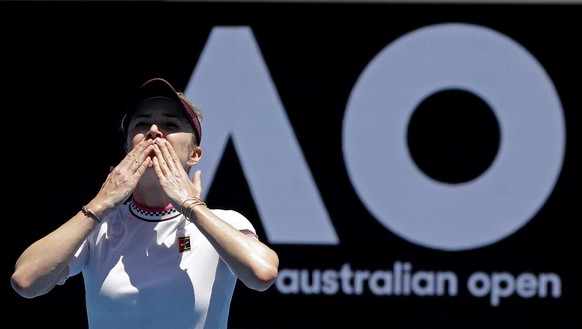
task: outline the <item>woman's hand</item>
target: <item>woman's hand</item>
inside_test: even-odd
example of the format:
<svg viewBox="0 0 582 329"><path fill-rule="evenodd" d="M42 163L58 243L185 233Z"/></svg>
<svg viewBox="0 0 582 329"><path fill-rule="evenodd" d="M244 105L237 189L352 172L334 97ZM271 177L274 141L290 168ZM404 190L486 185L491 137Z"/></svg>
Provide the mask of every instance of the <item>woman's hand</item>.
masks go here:
<svg viewBox="0 0 582 329"><path fill-rule="evenodd" d="M182 201L194 197L199 198L201 194L200 171L195 172L193 180L190 180L188 169L189 167L184 164L182 164L174 148L167 140L160 138L156 138L156 142L154 148L153 166L160 185L170 201L176 209L180 209Z"/></svg>
<svg viewBox="0 0 582 329"><path fill-rule="evenodd" d="M92 202L100 204L104 208L100 211L102 218L128 199L135 189L140 179L152 162L150 154L154 149L154 140L149 139L144 139L131 150L117 166L112 168L110 172L97 195ZM109 208L109 211L104 210Z"/></svg>

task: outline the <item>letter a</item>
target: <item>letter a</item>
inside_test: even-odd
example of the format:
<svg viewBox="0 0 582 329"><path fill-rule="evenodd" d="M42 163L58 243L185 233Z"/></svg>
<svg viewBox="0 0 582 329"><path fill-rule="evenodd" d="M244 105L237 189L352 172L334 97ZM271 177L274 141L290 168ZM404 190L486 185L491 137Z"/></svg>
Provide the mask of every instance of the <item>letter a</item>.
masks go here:
<svg viewBox="0 0 582 329"><path fill-rule="evenodd" d="M257 208L269 242L287 244L338 244L338 238L287 117L286 113L251 30L248 26L233 27L215 27L211 32L187 87L185 93L204 113L202 146L203 152L202 161L193 169L202 169L204 192L209 190L229 138L231 138Z"/></svg>

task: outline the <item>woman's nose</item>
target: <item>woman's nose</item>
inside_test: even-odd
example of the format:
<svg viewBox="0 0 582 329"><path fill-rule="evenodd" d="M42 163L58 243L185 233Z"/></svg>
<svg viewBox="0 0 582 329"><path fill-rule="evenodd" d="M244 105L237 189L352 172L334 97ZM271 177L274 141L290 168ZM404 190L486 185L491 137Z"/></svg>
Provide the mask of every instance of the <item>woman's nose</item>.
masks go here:
<svg viewBox="0 0 582 329"><path fill-rule="evenodd" d="M147 134L147 138L154 139L158 137L163 137L163 133L161 132L156 124L152 124Z"/></svg>

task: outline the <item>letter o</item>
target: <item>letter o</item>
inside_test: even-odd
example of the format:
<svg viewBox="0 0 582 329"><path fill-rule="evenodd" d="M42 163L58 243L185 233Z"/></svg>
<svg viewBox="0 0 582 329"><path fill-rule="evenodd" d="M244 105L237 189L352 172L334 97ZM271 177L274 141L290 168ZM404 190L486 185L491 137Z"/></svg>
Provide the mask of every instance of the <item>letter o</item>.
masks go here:
<svg viewBox="0 0 582 329"><path fill-rule="evenodd" d="M565 149L565 127L562 107L553 83L542 67L528 51L506 36L487 28L470 24L448 23L424 27L402 36L390 44L373 59L361 74L349 98L343 123L342 141L343 153L349 177L359 198L376 219L389 230L410 242L429 248L452 251L471 249L494 243L510 235L527 223L541 208L551 193L561 170ZM492 108L500 126L501 137L499 150L492 164L482 175L471 181L453 185L436 181L423 174L413 162L406 144L406 130L412 113L422 100L436 92L453 88L466 90L485 100Z"/></svg>

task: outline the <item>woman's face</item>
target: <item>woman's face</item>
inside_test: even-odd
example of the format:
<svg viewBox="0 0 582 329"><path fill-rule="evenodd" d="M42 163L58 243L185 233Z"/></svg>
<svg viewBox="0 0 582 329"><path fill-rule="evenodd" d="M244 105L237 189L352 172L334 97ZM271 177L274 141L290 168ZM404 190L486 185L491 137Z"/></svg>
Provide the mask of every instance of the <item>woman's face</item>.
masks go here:
<svg viewBox="0 0 582 329"><path fill-rule="evenodd" d="M145 139L163 138L170 142L179 157L182 164L186 163L195 148L194 129L178 104L168 99L154 98L143 103L134 113L130 119L127 134L127 142L130 149L134 147L140 142Z"/></svg>

